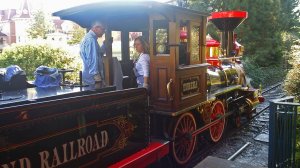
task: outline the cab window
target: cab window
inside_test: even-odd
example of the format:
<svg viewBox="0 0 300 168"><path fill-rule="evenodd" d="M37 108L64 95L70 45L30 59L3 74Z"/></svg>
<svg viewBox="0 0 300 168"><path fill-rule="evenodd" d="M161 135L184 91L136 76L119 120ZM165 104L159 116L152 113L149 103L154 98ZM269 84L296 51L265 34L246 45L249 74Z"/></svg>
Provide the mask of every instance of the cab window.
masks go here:
<svg viewBox="0 0 300 168"><path fill-rule="evenodd" d="M180 35L179 54L179 65L184 66L184 65L197 64L201 63L200 54L200 24L189 20L182 20L181 19L179 31L180 29L179 37Z"/></svg>
<svg viewBox="0 0 300 168"><path fill-rule="evenodd" d="M169 45L168 39L169 41L168 30L168 22L164 20L155 20L154 23L154 34L153 32L154 38L154 46L153 44L154 49L153 49L155 54L157 55L161 55L170 54L169 48L168 43Z"/></svg>
<svg viewBox="0 0 300 168"><path fill-rule="evenodd" d="M199 41L200 35L200 26L191 24L190 31L190 60L191 60L190 64L196 64L200 62L200 48L199 44L200 40Z"/></svg>
<svg viewBox="0 0 300 168"><path fill-rule="evenodd" d="M113 57L117 57L117 58L119 61L122 60L122 50L121 35L121 31L112 31L113 42L112 45L112 55Z"/></svg>

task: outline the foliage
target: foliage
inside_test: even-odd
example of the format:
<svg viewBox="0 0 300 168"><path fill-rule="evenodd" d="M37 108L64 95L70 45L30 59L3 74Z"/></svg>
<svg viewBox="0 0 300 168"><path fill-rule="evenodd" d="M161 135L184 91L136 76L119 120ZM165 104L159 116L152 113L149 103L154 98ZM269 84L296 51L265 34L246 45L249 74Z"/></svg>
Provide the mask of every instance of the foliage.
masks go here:
<svg viewBox="0 0 300 168"><path fill-rule="evenodd" d="M249 65L246 64L246 70L253 81L254 85L261 83L267 83L272 80L269 76L274 73L274 79L283 79L285 72L278 72L282 69L281 67L285 68L289 67L285 63L284 59L290 57L291 46L295 40L299 39L300 27L299 13L300 8L297 8L299 4L299 0L250 0L252 1L234 0L177 0L182 5L192 9L208 13L220 11L235 10L242 10L248 12L248 17L235 31L238 35L239 43L245 46L244 56L247 58ZM207 31L213 38L218 39L212 32L216 31L215 27L208 25L208 30ZM280 67L278 71L277 67Z"/></svg>
<svg viewBox="0 0 300 168"><path fill-rule="evenodd" d="M74 29L71 34L72 34L72 38L68 41L68 44L79 44L83 38L85 34L85 29L80 27L80 25L79 27L78 25L74 27Z"/></svg>
<svg viewBox="0 0 300 168"><path fill-rule="evenodd" d="M209 22L208 21L207 28L207 33L214 39L220 42L221 38L220 37L219 32L215 25L213 23Z"/></svg>
<svg viewBox="0 0 300 168"><path fill-rule="evenodd" d="M10 65L17 65L21 67L26 73L29 80L34 80L34 72L37 67L44 65L50 67L70 69L74 69L75 71L79 71L79 64L73 61L75 58L71 56L66 52L58 48L53 48L46 44L34 45L27 44L25 45L14 45L8 48L4 49L0 56L0 67L6 67ZM76 79L75 74L73 75L66 78L72 80Z"/></svg>
<svg viewBox="0 0 300 168"><path fill-rule="evenodd" d="M283 30L287 30L286 31L291 33L296 34L299 36L300 32L300 25L299 20L300 14L300 10L298 6L299 6L300 2L299 0L280 0L281 4L281 12L282 10L281 17L281 25L283 28Z"/></svg>
<svg viewBox="0 0 300 168"><path fill-rule="evenodd" d="M283 67L276 65L265 67L261 67L250 59L249 58L245 58L243 61L243 65L246 73L249 78L251 79L250 84L255 88L259 88L259 85L262 85L263 89L265 87L276 83L282 81L286 75L286 71Z"/></svg>
<svg viewBox="0 0 300 168"><path fill-rule="evenodd" d="M30 27L27 31L30 37L34 39L35 38L39 38L45 39L46 37L46 35L50 27L50 25L47 21L45 15L43 11L40 10L33 14L33 21L30 25Z"/></svg>
<svg viewBox="0 0 300 168"><path fill-rule="evenodd" d="M285 88L287 92L291 95L296 96L299 100L300 96L300 40L296 40L298 41L295 41L291 48L291 55L289 59L290 64L292 64L292 68L288 73L287 77L285 81Z"/></svg>
<svg viewBox="0 0 300 168"><path fill-rule="evenodd" d="M296 130L296 159L295 157L296 161L296 167L297 165L300 166L300 114L298 113L297 123ZM299 113L299 110L298 111Z"/></svg>

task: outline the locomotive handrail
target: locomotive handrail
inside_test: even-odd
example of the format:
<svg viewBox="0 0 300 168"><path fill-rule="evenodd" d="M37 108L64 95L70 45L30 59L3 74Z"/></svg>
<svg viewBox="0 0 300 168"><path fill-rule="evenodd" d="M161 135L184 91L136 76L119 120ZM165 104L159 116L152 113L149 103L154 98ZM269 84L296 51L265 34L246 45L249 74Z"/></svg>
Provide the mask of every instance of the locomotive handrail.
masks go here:
<svg viewBox="0 0 300 168"><path fill-rule="evenodd" d="M242 56L238 56L236 57L230 57L218 58L218 60L225 60L234 59L238 59L242 58Z"/></svg>
<svg viewBox="0 0 300 168"><path fill-rule="evenodd" d="M167 90L169 98L170 96L170 101L173 101L173 94L171 92L171 84L173 83L173 79L171 78L167 85Z"/></svg>
<svg viewBox="0 0 300 168"><path fill-rule="evenodd" d="M187 69L196 68L203 67L207 67L211 64L205 63L201 63L203 64L195 64L189 65L185 65L181 66L183 65L178 66L178 68L176 69L180 70Z"/></svg>

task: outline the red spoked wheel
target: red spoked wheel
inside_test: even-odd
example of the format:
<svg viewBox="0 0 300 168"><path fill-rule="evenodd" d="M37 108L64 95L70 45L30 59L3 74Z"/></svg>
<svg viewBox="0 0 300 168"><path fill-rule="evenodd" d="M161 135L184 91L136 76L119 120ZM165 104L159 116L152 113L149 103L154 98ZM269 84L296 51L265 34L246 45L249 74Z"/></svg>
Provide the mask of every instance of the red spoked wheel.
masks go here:
<svg viewBox="0 0 300 168"><path fill-rule="evenodd" d="M223 134L225 127L225 118L224 118L220 120L218 120L220 121L216 124L210 127L209 131L210 133L211 140L214 142L218 142L221 138ZM216 101L213 105L210 117L210 121L213 122L213 121L222 117L225 115L225 111L223 103L220 101Z"/></svg>
<svg viewBox="0 0 300 168"><path fill-rule="evenodd" d="M195 147L196 141L196 136L192 136L192 132L196 130L196 124L194 116L190 113L186 113L182 115L176 120L176 121L172 135L174 140L171 144L172 153L173 157L178 164L182 165L188 162L192 155Z"/></svg>

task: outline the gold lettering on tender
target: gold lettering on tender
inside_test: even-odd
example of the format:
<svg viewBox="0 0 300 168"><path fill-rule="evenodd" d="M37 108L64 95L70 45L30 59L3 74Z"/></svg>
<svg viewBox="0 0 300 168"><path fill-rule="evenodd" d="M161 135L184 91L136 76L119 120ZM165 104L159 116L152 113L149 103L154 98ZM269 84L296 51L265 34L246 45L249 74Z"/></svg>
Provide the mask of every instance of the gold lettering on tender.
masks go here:
<svg viewBox="0 0 300 168"><path fill-rule="evenodd" d="M31 163L29 159L25 157L26 158L23 158L19 159L20 167L21 168L31 168Z"/></svg>
<svg viewBox="0 0 300 168"><path fill-rule="evenodd" d="M91 153L92 152L93 144L92 137L90 136L89 135L86 139L86 143L85 148L86 146L86 151L87 153Z"/></svg>
<svg viewBox="0 0 300 168"><path fill-rule="evenodd" d="M192 87L192 89L196 89L197 87L197 83L198 82L194 81Z"/></svg>
<svg viewBox="0 0 300 168"><path fill-rule="evenodd" d="M40 168L52 168L52 166L49 166L48 160L49 156L49 152L47 151L41 151L43 152L39 152L41 164Z"/></svg>
<svg viewBox="0 0 300 168"><path fill-rule="evenodd" d="M85 138L83 138L77 139L77 144L76 141L74 145L74 141L69 142L62 145L63 157L62 159L62 153L57 153L62 150L59 150L56 148L58 147L54 147L52 151L53 151L53 157L52 154L45 150L46 151L39 152L41 165L40 168L52 168L57 167L63 164L79 158L85 155L98 150L107 146L109 141L108 132L104 130L100 132L101 138L101 143L98 138L99 138L97 133L94 134L94 136L90 135ZM22 168L27 168L31 167L31 164L29 159L27 158L23 158L23 160L20 160L20 165L23 164L23 167L19 167ZM0 165L4 168L10 168L12 167L10 165L14 166L12 168L14 168L16 163L15 162L17 161L15 161L8 164ZM49 165L49 157L52 162L51 161ZM70 146L70 150L69 148L68 146ZM75 147L73 146L76 145Z"/></svg>
<svg viewBox="0 0 300 168"><path fill-rule="evenodd" d="M12 161L12 162L10 162L9 164L4 164L4 165L1 165L2 168L15 168L16 161ZM12 165L10 166L10 165ZM11 167L12 166L12 167Z"/></svg>
<svg viewBox="0 0 300 168"><path fill-rule="evenodd" d="M78 158L85 155L85 151L84 148L85 142L84 138L81 138L77 140L78 146Z"/></svg>
<svg viewBox="0 0 300 168"><path fill-rule="evenodd" d="M66 143L62 145L63 149L63 157L64 155L63 159L63 163L68 162L67 153L67 144Z"/></svg>
<svg viewBox="0 0 300 168"><path fill-rule="evenodd" d="M188 90L188 83L184 83L183 86L183 90L184 92Z"/></svg>
<svg viewBox="0 0 300 168"><path fill-rule="evenodd" d="M54 167L58 166L62 164L59 157L56 146L53 150L53 156L52 163L52 167Z"/></svg>
<svg viewBox="0 0 300 168"><path fill-rule="evenodd" d="M184 92L189 91L195 89L199 88L198 87L197 83L199 82L197 81L190 81L192 82L183 83L182 88L183 88L182 91Z"/></svg>
<svg viewBox="0 0 300 168"><path fill-rule="evenodd" d="M70 161L76 159L77 159L77 152L74 156L74 141L71 141L70 144L70 152L71 158L70 156Z"/></svg>
<svg viewBox="0 0 300 168"><path fill-rule="evenodd" d="M94 134L94 139L95 143L93 145L93 149L92 150L93 152L100 149L100 147L97 133Z"/></svg>
<svg viewBox="0 0 300 168"><path fill-rule="evenodd" d="M108 143L108 135L107 131L101 131L102 143L102 148L106 146Z"/></svg>

